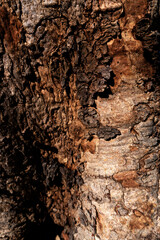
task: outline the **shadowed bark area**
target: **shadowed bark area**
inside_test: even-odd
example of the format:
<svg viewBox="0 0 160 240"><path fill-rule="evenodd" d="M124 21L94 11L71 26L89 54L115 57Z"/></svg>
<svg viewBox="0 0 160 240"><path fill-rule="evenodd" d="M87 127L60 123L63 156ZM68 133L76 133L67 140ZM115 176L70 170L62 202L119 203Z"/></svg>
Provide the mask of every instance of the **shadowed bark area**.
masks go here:
<svg viewBox="0 0 160 240"><path fill-rule="evenodd" d="M159 72L160 57L159 0L85 0L30 0L0 0L0 113L1 151L0 168L1 172L0 183L0 239L5 240L53 239L72 240L115 240L119 239L124 240L138 239L143 240L158 240L160 233L159 203L160 199L159 180L159 129L160 125L159 112Z"/></svg>

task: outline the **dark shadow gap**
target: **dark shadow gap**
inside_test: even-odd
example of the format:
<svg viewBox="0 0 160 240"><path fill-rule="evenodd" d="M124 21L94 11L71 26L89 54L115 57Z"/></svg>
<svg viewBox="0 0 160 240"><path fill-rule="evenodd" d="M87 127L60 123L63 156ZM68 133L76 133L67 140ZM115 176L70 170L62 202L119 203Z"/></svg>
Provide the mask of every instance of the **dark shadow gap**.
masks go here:
<svg viewBox="0 0 160 240"><path fill-rule="evenodd" d="M34 223L33 222L31 226L29 223L26 233L25 240L54 240L57 235L59 235L60 236L64 228L58 225L54 224L52 218L48 216L44 223L38 224Z"/></svg>

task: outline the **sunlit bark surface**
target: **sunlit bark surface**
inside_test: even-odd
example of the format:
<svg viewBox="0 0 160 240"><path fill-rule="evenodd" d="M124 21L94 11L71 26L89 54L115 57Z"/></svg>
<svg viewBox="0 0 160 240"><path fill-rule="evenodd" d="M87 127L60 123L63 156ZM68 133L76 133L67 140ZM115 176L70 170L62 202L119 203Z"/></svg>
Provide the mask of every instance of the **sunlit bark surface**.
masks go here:
<svg viewBox="0 0 160 240"><path fill-rule="evenodd" d="M76 240L160 240L160 216L159 165L158 154L160 121L159 116L159 78L160 50L159 43L160 35L159 0L153 0L51 0L0 0L0 119L1 123L0 196L0 239L5 240L49 240L53 239Z"/></svg>

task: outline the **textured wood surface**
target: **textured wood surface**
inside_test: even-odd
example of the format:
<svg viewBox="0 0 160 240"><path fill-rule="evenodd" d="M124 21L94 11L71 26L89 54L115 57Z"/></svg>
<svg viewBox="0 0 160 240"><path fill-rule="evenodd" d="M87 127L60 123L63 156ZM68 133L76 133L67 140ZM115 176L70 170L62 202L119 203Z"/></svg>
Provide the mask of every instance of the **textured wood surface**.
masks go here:
<svg viewBox="0 0 160 240"><path fill-rule="evenodd" d="M159 0L63 0L0 0L0 65L1 141L1 153L0 166L1 170L0 185L0 240L58 239L69 240L158 240L160 236L160 228L159 205L160 201L159 180L159 129L160 125L159 114L159 78L160 50L159 43L160 35Z"/></svg>

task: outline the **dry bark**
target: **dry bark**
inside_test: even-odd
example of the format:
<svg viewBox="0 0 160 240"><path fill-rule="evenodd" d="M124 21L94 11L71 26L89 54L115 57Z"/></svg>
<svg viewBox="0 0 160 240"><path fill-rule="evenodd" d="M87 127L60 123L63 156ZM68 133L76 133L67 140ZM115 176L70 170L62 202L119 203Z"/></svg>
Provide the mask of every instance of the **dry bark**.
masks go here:
<svg viewBox="0 0 160 240"><path fill-rule="evenodd" d="M159 73L160 53L159 42L160 35L159 22L159 0L153 0L71 0L0 0L0 75L1 89L0 93L1 111L1 157L0 164L1 170L0 187L1 191L0 200L1 204L0 213L0 239L4 240L35 239L53 239L58 234L62 240L116 240L147 239L158 240L160 235L159 201L160 203L158 150L159 142Z"/></svg>

